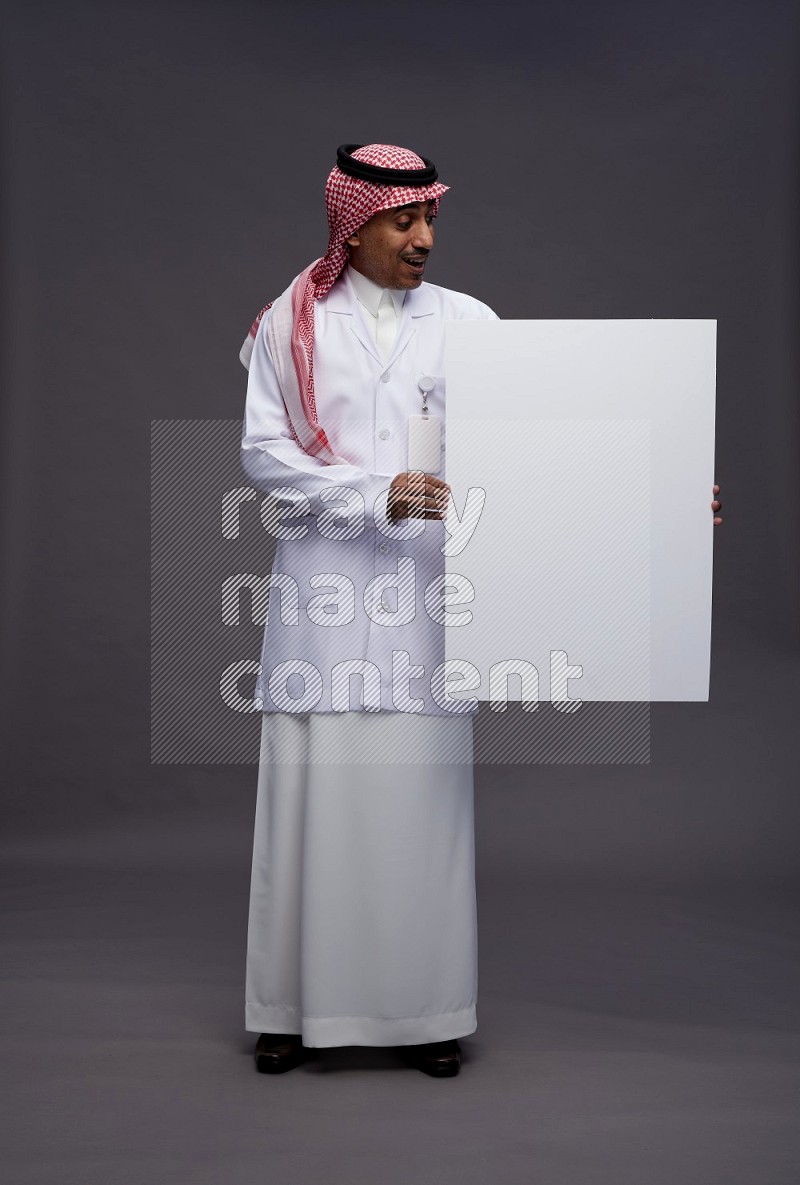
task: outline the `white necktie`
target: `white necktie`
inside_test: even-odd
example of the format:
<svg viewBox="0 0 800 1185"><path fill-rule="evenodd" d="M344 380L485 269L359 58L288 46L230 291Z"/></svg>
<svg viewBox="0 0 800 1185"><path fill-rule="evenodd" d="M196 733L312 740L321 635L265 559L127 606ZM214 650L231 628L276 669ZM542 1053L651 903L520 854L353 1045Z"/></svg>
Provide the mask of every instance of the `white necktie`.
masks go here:
<svg viewBox="0 0 800 1185"><path fill-rule="evenodd" d="M388 291L384 289L379 306L377 316L376 343L379 351L384 361L388 359L395 341L396 331L396 313L393 301Z"/></svg>

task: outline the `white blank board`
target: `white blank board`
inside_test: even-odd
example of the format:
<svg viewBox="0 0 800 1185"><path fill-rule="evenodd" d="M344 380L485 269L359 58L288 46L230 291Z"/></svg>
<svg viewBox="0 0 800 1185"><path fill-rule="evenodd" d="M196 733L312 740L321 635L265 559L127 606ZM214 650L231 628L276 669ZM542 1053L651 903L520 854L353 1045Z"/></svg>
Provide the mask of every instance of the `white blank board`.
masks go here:
<svg viewBox="0 0 800 1185"><path fill-rule="evenodd" d="M450 511L462 515L470 488L473 508L486 496L472 534L454 532L451 546L463 545L446 559L447 574L465 576L475 591L471 602L452 594L449 613L471 611L471 621L446 630L446 658L472 664L480 674L480 685L468 693L489 701L491 668L502 662L529 663L538 673L538 699L549 700L559 661L582 670L552 695L590 701L693 701L708 700L712 581L716 321L709 320L456 321L447 325L446 478L454 493ZM510 678L504 698L523 699L521 678Z"/></svg>

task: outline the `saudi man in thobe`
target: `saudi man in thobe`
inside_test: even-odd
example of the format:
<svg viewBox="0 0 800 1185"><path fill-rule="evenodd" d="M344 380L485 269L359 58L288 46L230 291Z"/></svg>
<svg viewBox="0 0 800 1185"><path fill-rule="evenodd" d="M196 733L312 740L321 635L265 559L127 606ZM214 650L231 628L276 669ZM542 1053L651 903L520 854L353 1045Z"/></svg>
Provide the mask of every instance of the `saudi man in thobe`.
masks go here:
<svg viewBox="0 0 800 1185"><path fill-rule="evenodd" d="M458 1040L476 1029L477 943L474 861L472 719L476 702L450 694L443 674L445 621L451 616L442 550L447 538L448 490L444 476L445 322L496 317L486 304L424 281L443 186L431 162L401 147L342 145L325 187L330 236L327 253L305 269L256 321L241 353L249 372L242 441L242 466L251 486L264 495L263 524L277 539L255 703L262 720L247 951L246 1028L259 1034L255 1062L263 1072L281 1072L301 1063L308 1047L399 1046L413 1065L433 1076L453 1076L461 1066Z"/></svg>
<svg viewBox="0 0 800 1185"><path fill-rule="evenodd" d="M330 237L326 254L307 267L253 325L240 355L249 372L241 460L250 484L265 494L261 521L277 540L263 648L253 703L262 720L247 951L246 1028L259 1034L255 1063L264 1072L284 1072L303 1061L306 1048L349 1045L402 1046L412 1064L432 1076L453 1076L461 1065L458 1040L476 1029L477 968L471 717L477 703L449 694L444 671L444 631L463 613L447 598L442 550L454 512L444 477L444 328L447 320L495 318L477 299L424 282L439 202L446 190L431 162L401 147L342 145L325 188Z"/></svg>

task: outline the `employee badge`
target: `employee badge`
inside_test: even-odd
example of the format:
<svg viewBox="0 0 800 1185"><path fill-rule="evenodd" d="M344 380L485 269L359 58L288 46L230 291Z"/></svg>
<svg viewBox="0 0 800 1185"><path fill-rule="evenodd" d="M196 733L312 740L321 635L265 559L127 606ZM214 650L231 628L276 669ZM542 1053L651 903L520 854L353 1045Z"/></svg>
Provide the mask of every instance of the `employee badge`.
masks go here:
<svg viewBox="0 0 800 1185"><path fill-rule="evenodd" d="M418 379L418 385L422 398L421 414L409 416L408 425L408 469L435 474L439 472L441 465L441 444L442 420L440 416L429 414L427 402L428 393L435 387L435 380L426 374Z"/></svg>

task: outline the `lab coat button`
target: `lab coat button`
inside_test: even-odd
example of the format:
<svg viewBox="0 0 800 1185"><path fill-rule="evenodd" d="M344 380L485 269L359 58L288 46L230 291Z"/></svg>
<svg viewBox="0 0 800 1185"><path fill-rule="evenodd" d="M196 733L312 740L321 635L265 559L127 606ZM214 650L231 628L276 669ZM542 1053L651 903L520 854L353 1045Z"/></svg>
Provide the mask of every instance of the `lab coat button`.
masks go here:
<svg viewBox="0 0 800 1185"><path fill-rule="evenodd" d="M387 554L390 550L390 545L384 542L379 545L379 551L384 554Z"/></svg>
<svg viewBox="0 0 800 1185"><path fill-rule="evenodd" d="M381 382L385 384L390 381L390 376L389 372L386 372L381 375Z"/></svg>
<svg viewBox="0 0 800 1185"><path fill-rule="evenodd" d="M385 440L390 436L390 430L386 428L380 429L379 435L380 439Z"/></svg>

